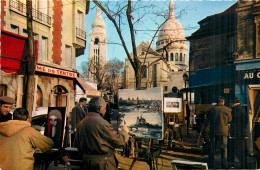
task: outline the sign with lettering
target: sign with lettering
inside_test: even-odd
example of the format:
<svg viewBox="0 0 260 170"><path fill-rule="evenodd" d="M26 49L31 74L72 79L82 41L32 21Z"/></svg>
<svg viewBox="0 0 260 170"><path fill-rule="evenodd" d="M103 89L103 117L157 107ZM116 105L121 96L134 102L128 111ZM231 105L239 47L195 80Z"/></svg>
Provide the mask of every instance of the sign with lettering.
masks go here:
<svg viewBox="0 0 260 170"><path fill-rule="evenodd" d="M36 65L36 71L40 72L44 72L45 73L57 75L62 76L68 77L75 78L77 77L77 73L64 70L56 69L58 68L53 68L45 66L40 65Z"/></svg>
<svg viewBox="0 0 260 170"><path fill-rule="evenodd" d="M252 72L254 71L250 72L246 72L244 73L244 77L245 81L247 79L256 79L254 78L260 79L260 71L256 72Z"/></svg>

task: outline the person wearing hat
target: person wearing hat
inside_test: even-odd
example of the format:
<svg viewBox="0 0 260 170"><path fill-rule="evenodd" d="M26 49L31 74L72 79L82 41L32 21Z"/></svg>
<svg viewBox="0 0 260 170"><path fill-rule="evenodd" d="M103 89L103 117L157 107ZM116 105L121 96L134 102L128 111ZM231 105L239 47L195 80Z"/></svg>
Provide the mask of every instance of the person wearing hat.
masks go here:
<svg viewBox="0 0 260 170"><path fill-rule="evenodd" d="M4 122L10 120L12 120L12 114L10 113L12 106L15 102L16 101L12 98L7 96L1 96L0 99L0 122Z"/></svg>

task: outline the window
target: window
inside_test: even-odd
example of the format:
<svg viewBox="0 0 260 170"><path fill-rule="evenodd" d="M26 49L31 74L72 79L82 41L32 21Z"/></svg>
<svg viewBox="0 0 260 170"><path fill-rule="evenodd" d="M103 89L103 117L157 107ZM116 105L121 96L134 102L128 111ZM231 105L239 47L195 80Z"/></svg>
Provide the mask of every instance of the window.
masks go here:
<svg viewBox="0 0 260 170"><path fill-rule="evenodd" d="M1 83L0 88L0 96L6 96L7 94L7 86L6 85L2 85Z"/></svg>
<svg viewBox="0 0 260 170"><path fill-rule="evenodd" d="M147 66L146 65L142 65L141 69L143 73L142 78L147 78Z"/></svg>
<svg viewBox="0 0 260 170"><path fill-rule="evenodd" d="M99 44L99 39L97 38L96 37L94 43L95 45Z"/></svg>
<svg viewBox="0 0 260 170"><path fill-rule="evenodd" d="M13 33L19 34L19 27L15 25L11 24L11 29Z"/></svg>
<svg viewBox="0 0 260 170"><path fill-rule="evenodd" d="M180 61L182 61L182 53L180 53Z"/></svg>
<svg viewBox="0 0 260 170"><path fill-rule="evenodd" d="M82 30L84 30L84 17L83 12L82 12L78 10L77 9L76 18L76 27Z"/></svg>
<svg viewBox="0 0 260 170"><path fill-rule="evenodd" d="M41 47L40 51L41 49L40 55L42 56L40 56L43 61L49 60L48 59L48 38L43 36L42 35Z"/></svg>
<svg viewBox="0 0 260 170"><path fill-rule="evenodd" d="M174 59L173 54L173 53L171 53L171 61L173 61L173 57Z"/></svg>
<svg viewBox="0 0 260 170"><path fill-rule="evenodd" d="M167 63L169 61L169 57L167 52L166 54L166 59Z"/></svg>
<svg viewBox="0 0 260 170"><path fill-rule="evenodd" d="M65 60L65 66L71 67L72 65L72 50L71 46L66 45L66 49Z"/></svg>
<svg viewBox="0 0 260 170"><path fill-rule="evenodd" d="M28 31L25 29L23 29L23 35L27 37L28 37Z"/></svg>
<svg viewBox="0 0 260 170"><path fill-rule="evenodd" d="M167 91L168 90L168 86L164 86L164 91Z"/></svg>
<svg viewBox="0 0 260 170"><path fill-rule="evenodd" d="M175 61L178 61L178 53L176 53L175 56Z"/></svg>

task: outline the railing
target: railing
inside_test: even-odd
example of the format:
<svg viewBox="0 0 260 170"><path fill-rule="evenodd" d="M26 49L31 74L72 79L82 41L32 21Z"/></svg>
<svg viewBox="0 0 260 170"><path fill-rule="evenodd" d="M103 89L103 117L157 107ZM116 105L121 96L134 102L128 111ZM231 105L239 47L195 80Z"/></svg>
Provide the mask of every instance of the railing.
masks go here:
<svg viewBox="0 0 260 170"><path fill-rule="evenodd" d="M76 36L85 40L86 38L86 32L85 31L78 28L76 28Z"/></svg>
<svg viewBox="0 0 260 170"><path fill-rule="evenodd" d="M41 22L45 24L51 25L51 17L35 9L32 9L32 11L33 19ZM24 15L26 15L26 4L23 3L19 1L15 0L10 0L10 6L9 4L10 9L11 9Z"/></svg>

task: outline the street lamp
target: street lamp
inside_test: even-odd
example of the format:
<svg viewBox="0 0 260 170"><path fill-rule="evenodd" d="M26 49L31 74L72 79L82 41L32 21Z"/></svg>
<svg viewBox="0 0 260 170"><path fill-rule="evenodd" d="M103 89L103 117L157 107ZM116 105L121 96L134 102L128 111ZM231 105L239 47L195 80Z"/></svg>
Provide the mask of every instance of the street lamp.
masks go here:
<svg viewBox="0 0 260 170"><path fill-rule="evenodd" d="M183 74L183 79L185 83L186 99L188 105L188 96L187 89L186 85L188 85L186 83L189 79L189 77L186 72Z"/></svg>

